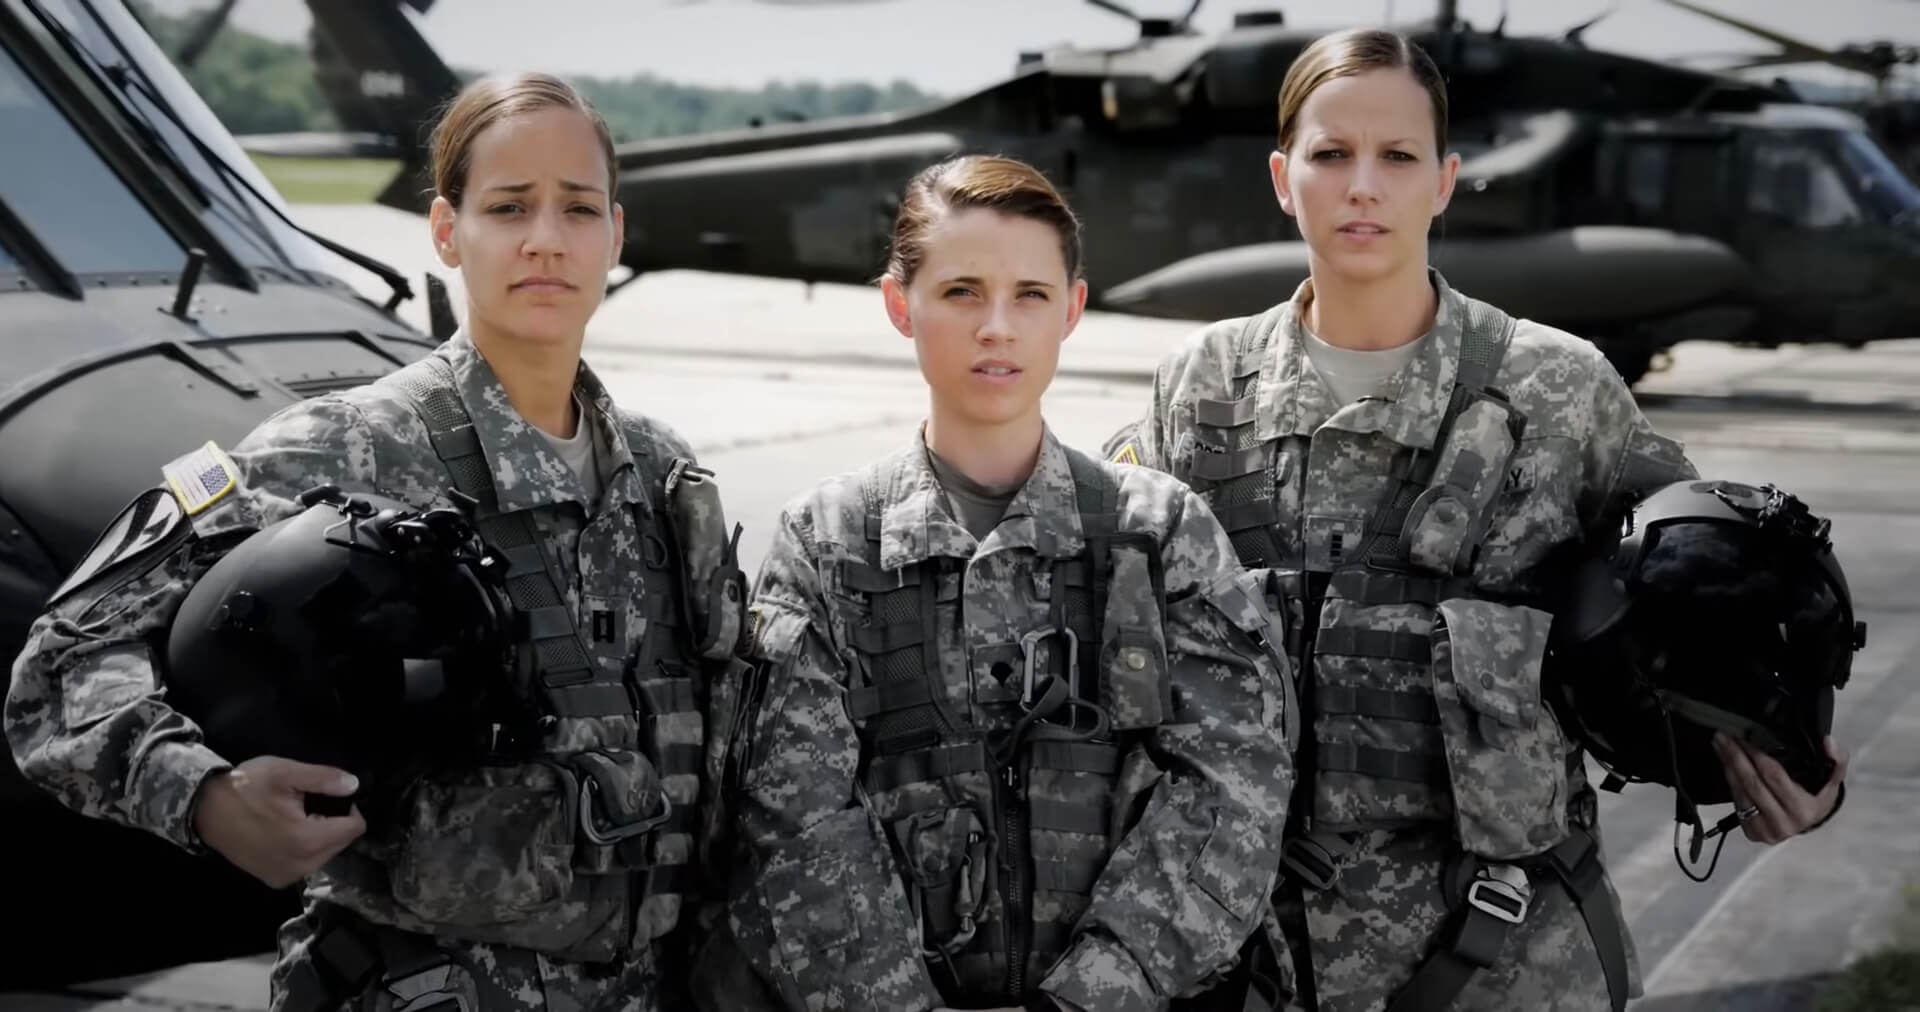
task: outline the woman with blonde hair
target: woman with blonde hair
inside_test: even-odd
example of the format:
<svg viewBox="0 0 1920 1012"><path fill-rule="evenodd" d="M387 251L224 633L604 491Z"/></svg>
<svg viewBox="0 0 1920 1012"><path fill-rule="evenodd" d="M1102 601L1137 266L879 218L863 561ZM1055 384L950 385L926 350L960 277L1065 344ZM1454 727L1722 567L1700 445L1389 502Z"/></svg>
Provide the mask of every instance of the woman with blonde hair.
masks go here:
<svg viewBox="0 0 1920 1012"><path fill-rule="evenodd" d="M1580 758L1541 697L1541 669L1552 615L1525 602L1553 601L1556 551L1601 539L1638 495L1696 474L1677 443L1655 432L1614 370L1592 343L1501 311L1451 287L1428 263L1427 230L1451 199L1460 157L1448 152L1446 88L1435 64L1405 36L1362 28L1319 38L1291 66L1280 93L1279 146L1269 159L1273 190L1310 250L1311 277L1265 314L1213 323L1160 364L1146 417L1108 442L1109 455L1168 471L1200 492L1222 521L1243 564L1264 576L1300 681L1302 732L1276 909L1295 1008L1342 1012L1460 1009L1619 1009L1640 988L1635 957L1598 855L1595 798ZM1735 742L1721 752L1752 839L1775 843L1813 826L1833 810L1845 764L1818 795L1799 788L1774 760Z"/></svg>

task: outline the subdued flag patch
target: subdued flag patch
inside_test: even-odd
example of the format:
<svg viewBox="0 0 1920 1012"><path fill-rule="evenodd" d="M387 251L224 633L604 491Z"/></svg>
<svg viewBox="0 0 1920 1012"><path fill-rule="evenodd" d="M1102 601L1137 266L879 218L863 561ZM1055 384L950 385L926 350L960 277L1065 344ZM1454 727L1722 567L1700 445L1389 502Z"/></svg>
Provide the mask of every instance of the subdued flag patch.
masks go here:
<svg viewBox="0 0 1920 1012"><path fill-rule="evenodd" d="M1111 462L1139 465L1141 462L1133 442L1129 441L1121 446L1119 450L1110 458Z"/></svg>
<svg viewBox="0 0 1920 1012"><path fill-rule="evenodd" d="M229 457L212 440L200 449L189 453L166 465L163 472L168 486L188 516L196 515L235 488L237 469Z"/></svg>

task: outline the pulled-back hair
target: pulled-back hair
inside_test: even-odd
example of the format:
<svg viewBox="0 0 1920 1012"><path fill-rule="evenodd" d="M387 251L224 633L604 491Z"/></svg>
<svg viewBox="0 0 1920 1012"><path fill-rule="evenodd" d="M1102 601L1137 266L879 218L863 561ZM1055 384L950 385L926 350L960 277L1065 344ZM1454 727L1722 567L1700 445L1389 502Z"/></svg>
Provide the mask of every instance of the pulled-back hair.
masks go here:
<svg viewBox="0 0 1920 1012"><path fill-rule="evenodd" d="M1437 154L1446 154L1448 100L1444 78L1428 54L1406 36L1386 30L1358 28L1333 33L1316 39L1291 64L1279 94L1278 150L1287 152L1294 139L1302 107L1311 94L1328 81L1380 69L1406 69L1429 94L1434 125Z"/></svg>
<svg viewBox="0 0 1920 1012"><path fill-rule="evenodd" d="M883 276L909 285L924 259L927 234L942 213L983 207L1009 215L1035 220L1051 226L1058 234L1069 280L1078 279L1082 268L1080 222L1056 187L1037 169L1023 161L999 156L965 155L937 163L921 171L907 184L896 219L888 261Z"/></svg>
<svg viewBox="0 0 1920 1012"><path fill-rule="evenodd" d="M603 118L576 88L555 76L534 72L485 76L466 85L447 105L434 128L430 145L432 177L436 194L459 208L464 194L474 141L486 128L505 118L546 108L570 108L583 114L595 128L606 158L608 174L608 195L611 200L618 172L611 134Z"/></svg>

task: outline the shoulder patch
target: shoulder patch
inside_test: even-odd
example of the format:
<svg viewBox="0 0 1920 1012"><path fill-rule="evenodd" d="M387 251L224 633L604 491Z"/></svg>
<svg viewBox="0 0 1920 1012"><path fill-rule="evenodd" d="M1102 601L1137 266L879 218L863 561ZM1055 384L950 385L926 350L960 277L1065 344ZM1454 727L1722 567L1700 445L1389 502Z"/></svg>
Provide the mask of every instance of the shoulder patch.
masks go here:
<svg viewBox="0 0 1920 1012"><path fill-rule="evenodd" d="M1133 441L1129 440L1121 445L1119 449L1110 456L1109 461L1115 463L1119 463L1135 465L1140 465L1141 461Z"/></svg>
<svg viewBox="0 0 1920 1012"><path fill-rule="evenodd" d="M237 469L226 453L210 440L200 449L184 455L165 466L163 472L169 489L187 516L197 515L236 487Z"/></svg>
<svg viewBox="0 0 1920 1012"><path fill-rule="evenodd" d="M187 527L187 516L174 495L164 488L153 488L143 493L127 506L100 536L75 568L53 592L46 603L49 607L106 572L127 562L149 556L157 560L163 548L176 542L176 534Z"/></svg>

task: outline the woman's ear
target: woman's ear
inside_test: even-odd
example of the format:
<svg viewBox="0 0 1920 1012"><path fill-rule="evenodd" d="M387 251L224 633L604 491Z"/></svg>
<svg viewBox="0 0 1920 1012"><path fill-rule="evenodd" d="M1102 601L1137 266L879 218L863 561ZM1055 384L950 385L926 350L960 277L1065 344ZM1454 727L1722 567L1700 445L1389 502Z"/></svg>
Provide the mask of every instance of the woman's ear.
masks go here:
<svg viewBox="0 0 1920 1012"><path fill-rule="evenodd" d="M1295 215L1291 191L1290 182L1287 175L1288 157L1285 153L1277 150L1269 155L1269 166L1274 192L1281 208L1288 215Z"/></svg>
<svg viewBox="0 0 1920 1012"><path fill-rule="evenodd" d="M1071 336L1082 318L1089 293L1089 287L1083 277L1073 280L1068 293L1068 315L1065 329L1062 335L1062 342Z"/></svg>
<svg viewBox="0 0 1920 1012"><path fill-rule="evenodd" d="M886 312L895 329L904 337L911 339L914 335L905 286L892 276L882 278L881 286Z"/></svg>
<svg viewBox="0 0 1920 1012"><path fill-rule="evenodd" d="M436 255L446 267L457 269L460 265L460 259L453 235L456 213L451 203L443 196L436 196L430 208L429 216L430 230Z"/></svg>

